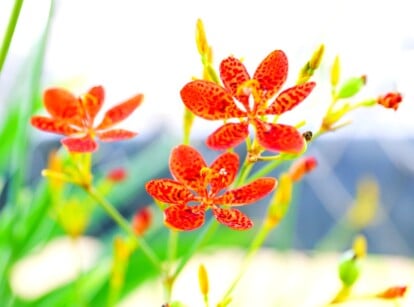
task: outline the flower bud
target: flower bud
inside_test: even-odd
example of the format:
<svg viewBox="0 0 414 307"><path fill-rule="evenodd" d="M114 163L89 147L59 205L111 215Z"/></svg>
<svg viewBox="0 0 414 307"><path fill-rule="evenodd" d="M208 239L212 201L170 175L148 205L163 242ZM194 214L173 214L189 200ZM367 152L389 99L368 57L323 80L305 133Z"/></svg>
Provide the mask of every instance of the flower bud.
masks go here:
<svg viewBox="0 0 414 307"><path fill-rule="evenodd" d="M337 97L342 99L344 98L348 98L352 97L358 93L366 83L366 76L361 76L359 77L355 77L351 78L344 82L344 83L341 87L338 92Z"/></svg>
<svg viewBox="0 0 414 307"><path fill-rule="evenodd" d="M365 257L365 256L367 252L367 242L365 236L362 235L358 235L354 240L352 249L356 257L360 259L361 258Z"/></svg>
<svg viewBox="0 0 414 307"><path fill-rule="evenodd" d="M274 227L283 219L287 212L290 205L293 191L293 183L291 177L286 172L280 176L279 180L278 187L271 201L268 209L267 218L267 222L269 227Z"/></svg>
<svg viewBox="0 0 414 307"><path fill-rule="evenodd" d="M196 25L196 43L198 51L200 54L201 55L207 55L208 53L208 49L209 49L207 40L205 32L203 23L201 19L198 19Z"/></svg>
<svg viewBox="0 0 414 307"><path fill-rule="evenodd" d="M204 265L202 263L199 267L198 274L198 276L200 291L205 298L208 294L209 290L209 283L207 271Z"/></svg>
<svg viewBox="0 0 414 307"><path fill-rule="evenodd" d="M152 211L149 205L138 210L133 217L132 223L132 227L136 235L141 236L146 232L151 225L153 217Z"/></svg>
<svg viewBox="0 0 414 307"><path fill-rule="evenodd" d="M312 171L317 165L317 160L313 157L304 157L299 159L293 163L289 170L289 175L293 182L297 182L301 180L305 174L306 174Z"/></svg>
<svg viewBox="0 0 414 307"><path fill-rule="evenodd" d="M381 96L377 98L377 103L385 107L386 108L388 108L396 110L398 109L399 105L402 101L402 96L400 93L396 92L392 92L382 96Z"/></svg>
<svg viewBox="0 0 414 307"><path fill-rule="evenodd" d="M331 84L334 88L335 87L338 85L340 77L340 59L338 55L335 58L331 68L331 75L330 73L331 80Z"/></svg>
<svg viewBox="0 0 414 307"><path fill-rule="evenodd" d="M393 286L380 293L376 295L378 298L387 299L394 299L403 297L405 295L407 288L407 286Z"/></svg>
<svg viewBox="0 0 414 307"><path fill-rule="evenodd" d="M124 181L126 179L127 175L127 173L125 169L121 167L113 169L107 174L107 179L115 183Z"/></svg>
<svg viewBox="0 0 414 307"><path fill-rule="evenodd" d="M360 265L353 251L349 251L345 252L340 262L339 267L339 276L344 286L349 287L353 285L358 279L360 275Z"/></svg>

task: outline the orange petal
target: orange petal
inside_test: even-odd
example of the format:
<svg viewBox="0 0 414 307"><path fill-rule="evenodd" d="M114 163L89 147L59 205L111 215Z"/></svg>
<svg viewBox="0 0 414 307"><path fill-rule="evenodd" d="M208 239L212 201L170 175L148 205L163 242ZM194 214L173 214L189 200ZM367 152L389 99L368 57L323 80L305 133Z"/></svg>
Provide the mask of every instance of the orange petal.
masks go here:
<svg viewBox="0 0 414 307"><path fill-rule="evenodd" d="M134 137L138 134L137 133L122 129L114 129L103 132L97 133L97 135L100 139L102 141L109 142L113 141L117 141L129 139Z"/></svg>
<svg viewBox="0 0 414 307"><path fill-rule="evenodd" d="M256 71L253 78L259 82L261 91L264 91L263 95L263 99L267 100L277 92L278 92L286 80L288 72L288 62L287 58L285 54L282 50L276 50L271 53L261 62Z"/></svg>
<svg viewBox="0 0 414 307"><path fill-rule="evenodd" d="M304 149L305 143L304 139L300 132L295 128L291 126L287 125L280 124L266 123L259 120L255 120L255 124L256 128L257 138L260 145L270 151L274 151L294 154L299 153Z"/></svg>
<svg viewBox="0 0 414 307"><path fill-rule="evenodd" d="M180 93L183 102L194 114L205 119L212 120L244 117L248 115L243 110L238 109L230 93L220 86L213 82L202 80L197 80L188 83L183 87Z"/></svg>
<svg viewBox="0 0 414 307"><path fill-rule="evenodd" d="M81 153L92 152L96 151L98 147L98 144L89 136L85 136L87 137L79 138L66 138L60 141L70 152L77 152Z"/></svg>
<svg viewBox="0 0 414 307"><path fill-rule="evenodd" d="M213 170L214 175L210 182L211 189L211 193L214 194L227 187L233 182L237 174L239 166L239 157L236 153L226 152L222 154L211 164L210 169Z"/></svg>
<svg viewBox="0 0 414 307"><path fill-rule="evenodd" d="M201 175L202 168L206 167L206 163L201 155L197 150L190 146L186 145L179 145L172 150L170 157L169 164L171 173L175 179L182 183L187 187L196 191L201 194L203 194L205 190L203 178Z"/></svg>
<svg viewBox="0 0 414 307"><path fill-rule="evenodd" d="M190 201L194 200L194 196L182 183L169 179L156 179L148 182L145 186L147 192L154 198L164 203L176 205L184 205Z"/></svg>
<svg viewBox="0 0 414 307"><path fill-rule="evenodd" d="M179 230L188 231L198 228L204 224L205 216L205 212L198 207L180 206L169 206L164 212L165 216L164 218L164 222L166 226L171 228L175 230Z"/></svg>
<svg viewBox="0 0 414 307"><path fill-rule="evenodd" d="M82 117L82 110L78 99L73 94L66 90L61 88L52 88L45 91L43 97L45 107L48 112L54 117L62 119L70 119L78 116Z"/></svg>
<svg viewBox="0 0 414 307"><path fill-rule="evenodd" d="M41 116L33 116L31 119L31 124L35 127L43 131L49 132L66 135L78 132L80 131L78 131L70 127L70 126L66 121L59 119L50 118Z"/></svg>
<svg viewBox="0 0 414 307"><path fill-rule="evenodd" d="M314 88L316 84L315 82L309 82L289 88L280 93L274 102L265 110L265 114L279 115L283 113L292 109L306 98Z"/></svg>
<svg viewBox="0 0 414 307"><path fill-rule="evenodd" d="M246 110L249 110L249 101L248 103L249 95L243 94L237 95L238 89L243 83L251 79L243 63L238 59L233 57L229 57L222 61L220 65L220 76L225 88L245 106Z"/></svg>
<svg viewBox="0 0 414 307"><path fill-rule="evenodd" d="M264 197L268 194L276 187L277 181L276 179L268 177L264 178L260 178L246 185L236 189L228 191L221 196L215 198L214 203L231 206L236 206L240 205L249 204L257 201Z"/></svg>
<svg viewBox="0 0 414 307"><path fill-rule="evenodd" d="M223 150L234 147L238 145L244 141L248 135L248 122L243 122L241 123L227 123L220 127L209 136L206 141L206 144L209 148L217 150Z"/></svg>
<svg viewBox="0 0 414 307"><path fill-rule="evenodd" d="M105 94L102 86L98 86L91 88L89 91L82 99L83 106L85 110L88 115L91 122L93 122L94 118L101 108L103 104Z"/></svg>
<svg viewBox="0 0 414 307"><path fill-rule="evenodd" d="M141 104L143 100L143 94L139 94L135 96L122 103L117 105L106 112L102 121L96 129L106 129L111 127L116 124L117 124L126 118Z"/></svg>
<svg viewBox="0 0 414 307"><path fill-rule="evenodd" d="M249 229L253 226L253 222L250 219L250 218L240 211L236 209L223 209L218 207L214 207L216 208L213 208L213 213L217 220L217 221L226 226L235 230L245 230Z"/></svg>

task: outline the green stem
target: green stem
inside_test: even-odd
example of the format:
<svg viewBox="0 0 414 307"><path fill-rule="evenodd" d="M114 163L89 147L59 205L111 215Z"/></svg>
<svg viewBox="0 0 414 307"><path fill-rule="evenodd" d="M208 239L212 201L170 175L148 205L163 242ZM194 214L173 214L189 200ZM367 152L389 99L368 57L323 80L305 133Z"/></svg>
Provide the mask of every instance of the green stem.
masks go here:
<svg viewBox="0 0 414 307"><path fill-rule="evenodd" d="M245 257L242 264L241 268L238 274L234 280L221 300L222 303L227 301L242 277L248 268L254 257L264 242L270 232L272 228L268 227L266 223L264 222L258 232L249 248L248 252Z"/></svg>
<svg viewBox="0 0 414 307"><path fill-rule="evenodd" d="M190 249L181 260L178 265L174 273L171 277L174 281L176 279L192 256L205 242L209 240L209 239L216 231L219 224L212 218L204 228L202 233L198 236L196 240L193 244Z"/></svg>
<svg viewBox="0 0 414 307"><path fill-rule="evenodd" d="M9 49L17 23L24 0L15 0L14 4L9 21L9 22L6 29L0 51L0 74L4 65Z"/></svg>
<svg viewBox="0 0 414 307"><path fill-rule="evenodd" d="M155 267L160 271L162 271L162 268L160 260L143 238L136 236L128 221L115 209L113 205L104 198L96 189L90 186L83 187L87 193L100 204L100 205L115 222L132 238L137 242L139 247Z"/></svg>
<svg viewBox="0 0 414 307"><path fill-rule="evenodd" d="M246 159L240 171L239 175L236 180L234 186L237 187L238 187L244 183L246 183L246 180L252 169L254 164L250 162Z"/></svg>
<svg viewBox="0 0 414 307"><path fill-rule="evenodd" d="M167 253L167 263L165 286L165 294L166 302L171 302L172 292L175 280L175 277L170 277L172 276L171 271L176 257L178 238L179 234L178 232L174 230L170 230L169 235Z"/></svg>
<svg viewBox="0 0 414 307"><path fill-rule="evenodd" d="M283 159L278 159L268 163L263 167L253 174L249 179L249 181L252 181L258 178L265 176L277 167L283 162L286 161Z"/></svg>

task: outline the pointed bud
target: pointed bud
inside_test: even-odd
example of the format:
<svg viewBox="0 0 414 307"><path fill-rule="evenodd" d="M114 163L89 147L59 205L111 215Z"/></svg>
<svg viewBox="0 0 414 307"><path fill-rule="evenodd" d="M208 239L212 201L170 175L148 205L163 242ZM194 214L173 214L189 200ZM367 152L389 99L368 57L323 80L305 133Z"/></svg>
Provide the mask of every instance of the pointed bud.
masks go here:
<svg viewBox="0 0 414 307"><path fill-rule="evenodd" d="M377 99L377 103L385 107L386 108L394 109L395 111L398 109L399 105L402 101L402 96L400 93L396 92L392 92L382 96L378 97Z"/></svg>
<svg viewBox="0 0 414 307"><path fill-rule="evenodd" d="M207 40L205 32L203 23L201 19L198 19L196 25L196 43L198 51L200 54L201 55L207 55L208 53L208 49L209 49Z"/></svg>
<svg viewBox="0 0 414 307"><path fill-rule="evenodd" d="M302 68L299 74L299 75L298 79L296 83L298 84L302 84L308 81L313 75L316 69L319 68L321 62L323 57L325 47L322 43L313 53L311 58Z"/></svg>
<svg viewBox="0 0 414 307"><path fill-rule="evenodd" d="M200 264L198 272L198 276L200 291L205 298L206 298L209 292L209 284L208 275L205 266L202 264Z"/></svg>
<svg viewBox="0 0 414 307"><path fill-rule="evenodd" d="M294 162L291 166L289 170L289 175L291 178L293 182L297 182L301 180L303 176L312 171L317 165L317 160L313 157L303 157Z"/></svg>
<svg viewBox="0 0 414 307"><path fill-rule="evenodd" d="M387 299L395 299L404 297L405 294L407 289L407 286L393 286L395 287L391 287L380 293L376 295L378 298Z"/></svg>
<svg viewBox="0 0 414 307"><path fill-rule="evenodd" d="M56 150L52 151L51 151L48 157L48 165L47 169L53 171L51 172L60 173L63 175L63 163ZM55 192L63 187L64 181L61 180L57 178L49 177L49 180L50 186L54 192Z"/></svg>
<svg viewBox="0 0 414 307"><path fill-rule="evenodd" d="M315 69L319 68L321 62L324 54L325 48L324 44L321 44L314 52L309 62L309 67L313 70L317 70Z"/></svg>
<svg viewBox="0 0 414 307"><path fill-rule="evenodd" d="M190 141L191 129L192 129L195 117L195 116L186 106L184 110L183 123L183 135L184 133L183 140L183 144L188 145L189 145Z"/></svg>
<svg viewBox="0 0 414 307"><path fill-rule="evenodd" d="M141 236L146 232L151 225L152 223L153 216L152 211L150 206L146 206L138 210L133 217L132 223L132 227L136 235Z"/></svg>
<svg viewBox="0 0 414 307"><path fill-rule="evenodd" d="M375 180L367 178L369 179L364 179L358 183L356 196L355 201L353 205L347 213L347 217L349 222L357 229L361 229L369 225L376 218L379 204L379 189L378 185Z"/></svg>
<svg viewBox="0 0 414 307"><path fill-rule="evenodd" d="M367 242L365 236L361 235L358 235L354 240L352 249L356 257L360 259L361 258L365 257L367 253Z"/></svg>
<svg viewBox="0 0 414 307"><path fill-rule="evenodd" d="M278 187L272 199L268 208L267 217L268 228L269 227L273 228L283 219L287 212L290 205L293 191L293 182L289 174L283 173L279 179Z"/></svg>
<svg viewBox="0 0 414 307"><path fill-rule="evenodd" d="M58 222L69 236L73 238L77 238L83 234L89 224L92 212L91 213L90 207L81 202L78 198L72 198L67 200L60 204L57 204L56 213Z"/></svg>
<svg viewBox="0 0 414 307"><path fill-rule="evenodd" d="M334 88L335 87L338 85L340 78L340 69L341 71L340 63L340 59L338 54L335 58L331 68L330 78L331 80L331 84Z"/></svg>
<svg viewBox="0 0 414 307"><path fill-rule="evenodd" d="M358 279L360 275L360 265L353 251L349 251L345 252L340 262L339 267L339 276L344 286L349 287L353 285Z"/></svg>

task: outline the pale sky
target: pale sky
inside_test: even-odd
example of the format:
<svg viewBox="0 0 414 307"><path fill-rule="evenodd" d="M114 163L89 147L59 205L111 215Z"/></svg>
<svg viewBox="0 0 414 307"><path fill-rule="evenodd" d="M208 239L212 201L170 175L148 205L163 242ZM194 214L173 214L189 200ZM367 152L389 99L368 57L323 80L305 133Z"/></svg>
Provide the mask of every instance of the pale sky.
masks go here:
<svg viewBox="0 0 414 307"><path fill-rule="evenodd" d="M127 123L142 133L158 122L168 123L172 130L180 134L183 106L179 96L180 88L194 76L200 76L201 66L194 41L195 23L198 17L203 19L209 41L214 49L216 68L220 61L231 54L243 58L247 68L252 74L262 59L274 49L283 49L288 55L290 66L289 78L284 87L293 86L299 69L321 42L326 44L326 55L323 69L316 77L320 84L311 96L298 108L282 117L281 122L294 123L307 117L309 129L318 127L322 111L329 102L328 67L337 52L342 56L344 77L368 74L368 86L360 97L368 97L394 90L403 92L405 100L397 112L380 108L359 112L353 116L355 126L346 129L342 135L354 135L356 130L360 136L385 135L405 135L414 136L414 90L412 74L414 70L414 30L409 1L314 0L272 1L259 0L251 1L203 1L199 0L183 1L154 0L150 1L116 0L73 0L57 2L55 18L45 66L44 86L71 85L75 92L81 93L93 85L102 84L106 88L108 105L121 101L139 92L145 93L145 102ZM49 0L26 0L13 44L0 81L0 92L3 87L2 82L9 83L16 70L33 47L46 19ZM1 0L0 5L0 36L3 32L13 0ZM197 135L209 134L218 124L199 120L194 128Z"/></svg>

